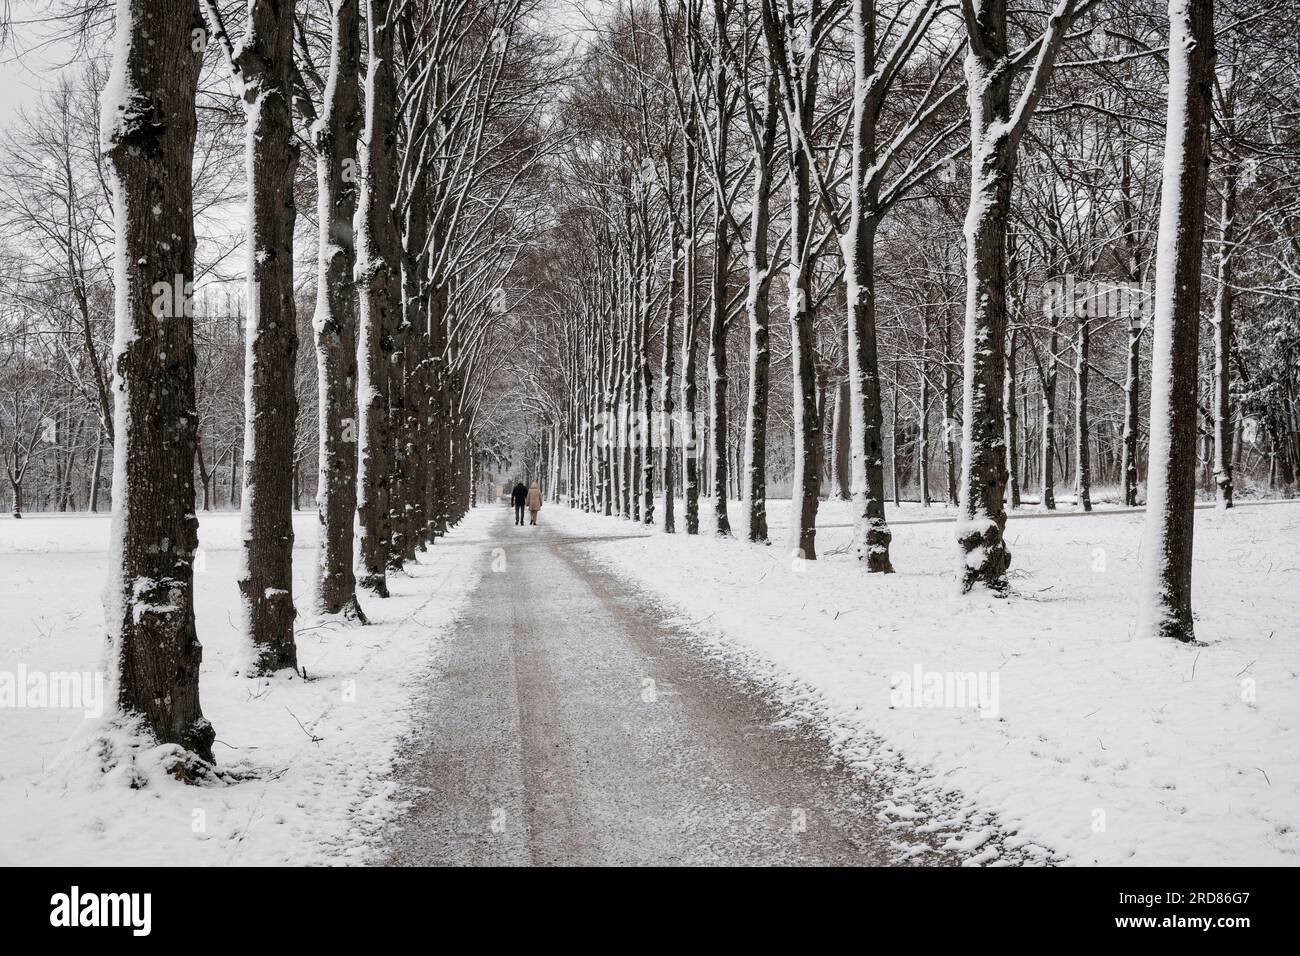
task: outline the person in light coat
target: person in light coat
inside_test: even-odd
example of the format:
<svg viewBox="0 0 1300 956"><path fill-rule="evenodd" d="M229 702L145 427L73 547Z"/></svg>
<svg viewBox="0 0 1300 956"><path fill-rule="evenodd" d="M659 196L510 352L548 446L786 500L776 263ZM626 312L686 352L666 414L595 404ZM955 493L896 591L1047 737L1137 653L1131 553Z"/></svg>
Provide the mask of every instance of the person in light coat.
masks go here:
<svg viewBox="0 0 1300 956"><path fill-rule="evenodd" d="M543 497L538 483L534 480L528 490L526 500L528 509L530 513L530 525L537 525L537 515L543 504Z"/></svg>

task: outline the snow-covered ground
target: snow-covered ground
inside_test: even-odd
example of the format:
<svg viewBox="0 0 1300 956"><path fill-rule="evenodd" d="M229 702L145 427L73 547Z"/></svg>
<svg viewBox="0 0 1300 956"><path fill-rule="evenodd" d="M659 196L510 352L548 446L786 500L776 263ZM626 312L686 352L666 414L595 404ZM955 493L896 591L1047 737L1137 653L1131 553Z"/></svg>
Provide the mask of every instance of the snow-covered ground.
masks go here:
<svg viewBox="0 0 1300 956"><path fill-rule="evenodd" d="M894 576L865 576L845 552L850 514L842 503L822 504L818 562L792 562L785 547L649 532L628 522L546 507L541 519L584 537L592 555L647 592L707 650L770 686L793 716L817 722L852 767L877 776L894 799L880 807L883 820L967 834L951 849L974 863L1051 857L1078 864L1295 864L1300 854L1300 502L1245 504L1230 513L1198 511L1195 579L1200 647L1132 639L1141 513L1027 513L1008 524L1015 593L1007 599L955 594L953 527L942 508L892 510ZM498 507L478 509L410 575L393 578L394 599L366 602L374 627L324 630L302 620L299 657L309 677L258 681L236 676L238 517L203 516L196 610L205 652L201 691L222 768L244 776L242 783L185 786L161 777L155 754L137 754L135 774L102 774L84 752L94 722L72 708L0 707L0 863L270 864L375 861L382 831L400 810L390 773L443 639L484 570ZM20 521L0 518L0 558L6 628L0 634L0 674L97 671L102 665L102 590L107 518L32 515ZM311 571L316 517L299 514L295 588L304 596ZM773 541L783 542L789 502L771 502ZM981 843L994 822L1010 841ZM701 527L712 527L707 501Z"/></svg>
<svg viewBox="0 0 1300 956"><path fill-rule="evenodd" d="M217 731L216 755L220 768L244 776L240 783L186 786L161 777L154 754L137 754L134 773L101 774L83 752L95 722L81 708L0 707L0 864L296 864L370 861L385 823L397 813L389 773L438 642L482 572L488 512L482 510L421 557L420 567L391 579L393 599L362 601L374 625L362 628L317 627L299 617L299 660L308 676L255 681L232 673L239 655L237 568L240 522L237 514L202 515L195 610L204 653L201 682L202 707ZM0 580L4 580L4 629L0 636L0 675L98 672L103 666L101 590L105 579L107 517L31 515L19 521L0 519ZM315 513L296 513L295 587L301 614L313 566Z"/></svg>
<svg viewBox="0 0 1300 956"><path fill-rule="evenodd" d="M990 811L1023 842L1050 846L1059 859L1078 864L1300 864L1300 502L1250 503L1226 513L1198 510L1194 572L1199 646L1132 639L1143 516L1134 512L1044 515L1030 511L1008 523L1014 593L1006 599L956 593L954 532L942 509L892 508L894 575L868 577L845 552L850 518L846 504L822 504L817 562L793 562L784 544L789 502L771 502L773 547L679 533L673 536L627 537L643 530L626 521L548 507L543 518L594 540L586 547L597 559L660 598L712 650L773 687L795 715L818 721L851 766L895 779L895 792L917 794L919 803L882 806L886 819L914 818L923 802L974 821ZM712 528L712 513L705 501L700 528ZM989 848L976 862L997 863L998 851ZM739 506L732 503L732 527L741 527Z"/></svg>

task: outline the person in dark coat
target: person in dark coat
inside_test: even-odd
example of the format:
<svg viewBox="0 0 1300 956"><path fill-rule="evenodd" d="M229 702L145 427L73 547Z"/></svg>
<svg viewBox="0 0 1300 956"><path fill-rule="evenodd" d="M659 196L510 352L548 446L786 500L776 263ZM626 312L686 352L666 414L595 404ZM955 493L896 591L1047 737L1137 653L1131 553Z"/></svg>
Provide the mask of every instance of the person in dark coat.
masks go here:
<svg viewBox="0 0 1300 956"><path fill-rule="evenodd" d="M524 525L524 512L528 495L528 488L521 482L517 481L512 491L511 497L515 512L515 525Z"/></svg>

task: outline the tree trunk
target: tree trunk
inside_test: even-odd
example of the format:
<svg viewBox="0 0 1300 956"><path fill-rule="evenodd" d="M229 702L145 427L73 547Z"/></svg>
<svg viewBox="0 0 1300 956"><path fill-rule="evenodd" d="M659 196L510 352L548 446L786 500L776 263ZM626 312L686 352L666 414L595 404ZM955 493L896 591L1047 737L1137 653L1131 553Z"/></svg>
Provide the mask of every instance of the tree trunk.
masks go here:
<svg viewBox="0 0 1300 956"><path fill-rule="evenodd" d="M710 478L715 514L715 535L731 536L728 508L728 475L727 340L727 272L730 255L726 221L719 210L715 215L715 246L712 285L708 363L708 383L710 410L709 436L711 473Z"/></svg>
<svg viewBox="0 0 1300 956"><path fill-rule="evenodd" d="M242 77L246 116L248 200L248 318L245 363L245 460L242 517L244 561L239 583L245 631L255 650L254 674L297 667L293 625L296 614L292 599L293 491L293 455L297 405L294 376L297 342L293 279L294 177L298 156L292 121L294 17L291 4L265 0L251 0L247 31L234 57Z"/></svg>
<svg viewBox="0 0 1300 956"><path fill-rule="evenodd" d="M883 423L875 311L876 307L874 275L876 229L883 214L879 204L879 179L873 174L877 161L876 130L880 99L874 91L876 40L874 5L855 0L852 13L855 89L853 100L849 226L841 238L847 306L848 373L850 416L851 475L854 527L850 547L869 572L892 573L889 549L892 536L884 515L884 472Z"/></svg>
<svg viewBox="0 0 1300 956"><path fill-rule="evenodd" d="M637 370L640 410L638 451L639 459L640 519L646 526L654 523L655 452L653 422L653 388L649 333L651 321L651 250L647 244L643 249L639 272L640 276L638 300L639 315L637 348L638 364ZM558 426L554 433L558 447ZM643 205L643 219L648 218Z"/></svg>
<svg viewBox="0 0 1300 956"><path fill-rule="evenodd" d="M1233 507L1234 485L1233 426L1230 383L1230 358L1233 334L1233 320L1232 257L1235 243L1234 230L1236 210L1236 180L1239 172L1236 164L1230 163L1225 166L1224 188L1220 216L1220 247L1217 265L1213 326L1215 334L1214 397L1214 479L1218 505L1225 509Z"/></svg>
<svg viewBox="0 0 1300 956"><path fill-rule="evenodd" d="M1197 425L1197 375L1201 265L1215 62L1213 0L1170 0L1169 91L1155 298L1150 443L1139 635L1171 637L1183 641L1194 641L1191 595Z"/></svg>
<svg viewBox="0 0 1300 956"><path fill-rule="evenodd" d="M692 132L688 129L683 185L685 200L684 215L682 385L682 459L685 526L687 534L698 534L699 455L702 438L696 426L696 405L697 397L695 341L696 333L696 294L695 263L697 235L695 201L697 161Z"/></svg>
<svg viewBox="0 0 1300 956"><path fill-rule="evenodd" d="M916 454L921 503L924 508L932 505L928 476L929 451L929 418L928 414L929 396L927 369L923 353L920 365L920 374L918 412L918 437Z"/></svg>
<svg viewBox="0 0 1300 956"><path fill-rule="evenodd" d="M802 150L791 149L790 193L791 249L788 270L788 311L790 327L794 432L794 466L793 471L790 546L796 559L816 560L816 522L820 493L819 455L822 441L817 422L817 383L814 365L811 246L812 242L810 172Z"/></svg>
<svg viewBox="0 0 1300 956"><path fill-rule="evenodd" d="M391 0L365 0L367 15L367 69L364 92L365 118L358 158L361 181L356 218L357 253L356 276L359 288L358 443L358 514L360 526L361 586L381 597L388 597L387 562L390 533L391 434L389 420L390 367L400 310L398 291L398 236L391 212L395 196L396 161L395 96L393 68L394 43Z"/></svg>
<svg viewBox="0 0 1300 956"><path fill-rule="evenodd" d="M1077 329L1075 375L1075 488L1077 504L1084 512L1091 511L1092 507L1090 492L1091 485L1089 445L1088 388L1089 381L1090 317L1086 312L1078 318Z"/></svg>
<svg viewBox="0 0 1300 956"><path fill-rule="evenodd" d="M215 733L199 707L199 674L202 652L194 624L193 558L198 545L193 465L197 432L192 307L194 257L192 161L196 130L195 97L202 56L192 48L193 32L204 27L194 0L118 0L116 23L119 34L103 100L101 140L104 145L115 216L115 379L113 512L105 616L116 704L124 717L140 716L146 729L161 742L177 744L210 761Z"/></svg>
<svg viewBox="0 0 1300 956"><path fill-rule="evenodd" d="M1046 86L1074 12L1074 0L1061 0L1048 19L1034 64L1012 114L1011 92L1015 71L1008 67L1007 0L974 0L964 5L968 42L965 66L970 114L972 168L969 206L965 224L967 280L961 491L961 508L957 531L962 556L962 588L968 591L978 583L994 591L1005 590L1011 556L1004 539L1005 522L1004 491L1007 479L1002 407L1004 385L1008 274L1006 255L1011 193L1020 139Z"/></svg>
<svg viewBox="0 0 1300 956"><path fill-rule="evenodd" d="M669 291L665 313L661 365L661 429L662 478L664 501L663 529L665 533L675 533L675 494L673 417L674 411L674 323L673 319L679 287L679 274L676 263L677 247L676 221L670 218L669 227Z"/></svg>
<svg viewBox="0 0 1300 956"><path fill-rule="evenodd" d="M1042 490L1041 497L1041 508L1045 510L1055 510L1055 474L1054 463L1056 394L1057 375L1058 317L1054 315L1051 320L1051 328L1046 368L1043 373L1042 422L1040 454Z"/></svg>
<svg viewBox="0 0 1300 956"><path fill-rule="evenodd" d="M360 48L357 0L332 0L330 70L319 120L314 128L317 156L319 242L316 311L313 323L318 373L318 532L314 612L366 621L357 599L353 561L357 466L357 343L354 277L355 255L353 223L356 207L356 144L360 118L358 75Z"/></svg>
<svg viewBox="0 0 1300 956"><path fill-rule="evenodd" d="M766 542L768 538L766 503L766 447L770 370L769 291L771 276L767 239L770 217L772 162L777 125L778 89L775 74L769 74L762 106L762 124L756 149L751 209L748 281L746 307L750 330L747 409L745 426L742 498L748 511L748 539L755 542Z"/></svg>
<svg viewBox="0 0 1300 956"><path fill-rule="evenodd" d="M1019 452L1017 440L1018 417L1016 399L1017 375L1017 333L1013 327L1009 332L1007 340L1007 367L1004 388L1004 434L1007 451L1007 466L1009 507L1016 509L1021 506L1020 485L1018 474Z"/></svg>
<svg viewBox="0 0 1300 956"><path fill-rule="evenodd" d="M1141 330L1140 317L1130 316L1126 355L1126 375L1124 389L1124 417L1121 466L1123 486L1123 504L1134 508L1137 504L1137 493L1139 481L1137 461L1139 418L1139 371Z"/></svg>
<svg viewBox="0 0 1300 956"><path fill-rule="evenodd" d="M103 431L102 427L97 437L88 493L88 505L87 509L89 513L98 513L99 490L104 452Z"/></svg>
<svg viewBox="0 0 1300 956"><path fill-rule="evenodd" d="M206 467L203 449L202 438L197 438L196 443L196 462L199 472L202 500L202 509L205 513L210 511L210 474Z"/></svg>
<svg viewBox="0 0 1300 956"><path fill-rule="evenodd" d="M850 459L850 434L849 383L845 380L835 384L831 420L831 496L840 500L849 500L851 496Z"/></svg>
<svg viewBox="0 0 1300 956"><path fill-rule="evenodd" d="M957 460L955 446L958 424L955 419L955 411L953 399L953 379L951 349L951 340L949 316L945 307L944 324L944 337L945 355L943 373L943 399L944 427L943 436L945 473L948 501L952 505L958 504L960 498L956 472Z"/></svg>
<svg viewBox="0 0 1300 956"><path fill-rule="evenodd" d="M891 399L891 480L895 509L902 505L899 485L898 441L899 433L898 429L899 369L898 362L895 360Z"/></svg>

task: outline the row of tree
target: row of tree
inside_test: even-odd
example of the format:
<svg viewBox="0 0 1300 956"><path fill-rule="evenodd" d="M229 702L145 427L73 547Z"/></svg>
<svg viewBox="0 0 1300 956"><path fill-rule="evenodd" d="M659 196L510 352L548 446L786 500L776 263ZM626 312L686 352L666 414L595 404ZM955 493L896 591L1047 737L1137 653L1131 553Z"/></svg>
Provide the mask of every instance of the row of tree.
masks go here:
<svg viewBox="0 0 1300 956"><path fill-rule="evenodd" d="M1130 506L1148 489L1146 630L1190 640L1191 511L1198 479L1227 507L1243 484L1287 490L1300 464L1297 19L1284 0L1212 11L1208 0L1054 0L1013 8L1001 0L653 0L594 12L570 58L542 0L116 0L59 0L89 65L14 124L4 148L0 212L13 245L0 262L0 441L16 503L34 481L41 507L94 507L111 486L115 513L108 624L120 705L158 736L209 758L212 734L199 705L192 571L199 508L238 503L246 521L240 591L255 674L295 666L291 510L313 488L321 522L312 612L363 620L363 606L470 506L475 467L498 468L525 448L528 468L571 505L699 533L701 496L713 498L713 531L767 541L767 499L791 494L791 548L812 561L822 493L852 500L854 552L868 572L893 569L886 497L957 502L963 586L1007 587L1006 512L1032 493L1049 509L1065 479L1085 510L1103 483ZM111 67L97 54L113 35Z"/></svg>
<svg viewBox="0 0 1300 956"><path fill-rule="evenodd" d="M388 578L457 521L468 506L474 413L495 367L507 304L504 282L537 224L525 197L551 144L543 117L544 93L553 83L553 45L528 27L533 7L525 0L456 3L380 0L248 0L237 40L226 19L241 13L207 0L118 0L112 63L101 98L103 166L111 193L115 332L112 356L113 525L107 622L121 712L139 717L155 736L210 760L214 733L199 707L200 652L193 611L193 560L198 543L195 474L201 448L196 403L195 303L197 94L205 81L233 88L242 117L245 169L243 330L242 547L239 587L253 675L295 667L292 514L301 389L296 269L304 257L298 212L304 151L315 157L314 386L319 536L312 610L364 622L363 599L388 597Z"/></svg>
<svg viewBox="0 0 1300 956"><path fill-rule="evenodd" d="M1013 9L1001 0L877 3L866 0L688 0L626 5L598 24L563 108L565 193L556 209L555 254L537 258L530 347L510 376L544 375L528 389L534 466L571 505L677 529L679 505L687 534L700 531L699 497L713 498L713 532L733 534L732 497L740 499L739 534L766 542L771 450L789 470L793 554L815 560L818 506L824 491L852 499L854 552L868 572L893 569L884 503L909 472L924 503L941 494L957 503L963 587L1007 588L1006 516L1034 481L1042 507L1054 508L1058 475L1072 481L1078 507L1090 510L1096 480L1112 482L1119 502L1137 505L1144 476L1148 509L1146 630L1191 641L1191 521L1198 480L1229 508L1245 468L1257 485L1289 491L1300 456L1295 251L1297 165L1295 11L1280 2L1213 10L1210 3L1063 0ZM943 458L943 491L930 487L931 450ZM773 299L784 303L788 323L770 322Z"/></svg>

